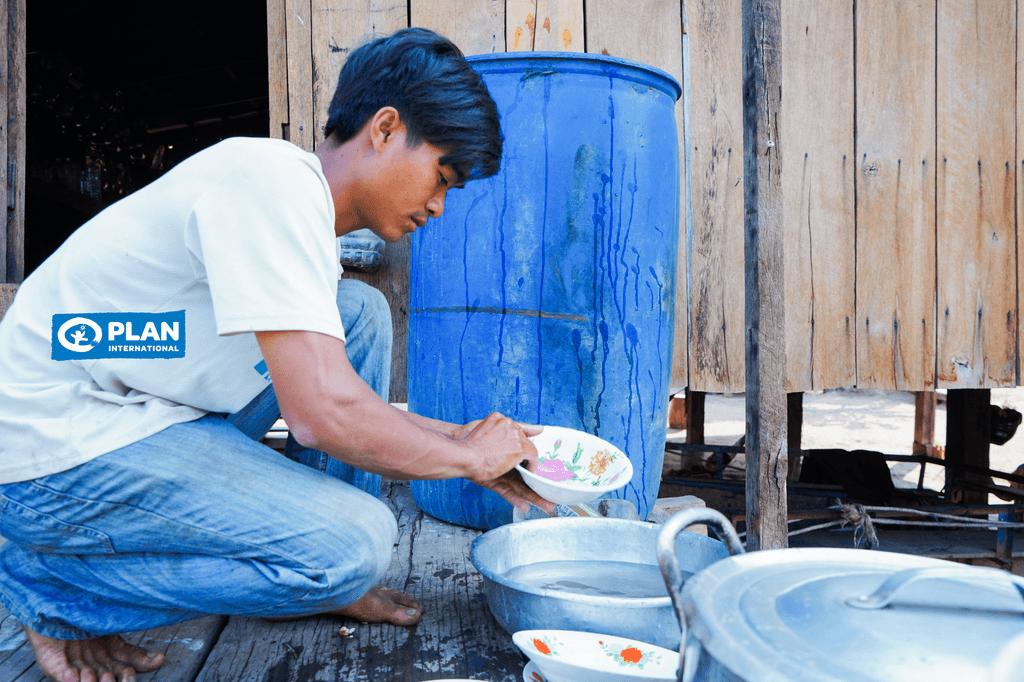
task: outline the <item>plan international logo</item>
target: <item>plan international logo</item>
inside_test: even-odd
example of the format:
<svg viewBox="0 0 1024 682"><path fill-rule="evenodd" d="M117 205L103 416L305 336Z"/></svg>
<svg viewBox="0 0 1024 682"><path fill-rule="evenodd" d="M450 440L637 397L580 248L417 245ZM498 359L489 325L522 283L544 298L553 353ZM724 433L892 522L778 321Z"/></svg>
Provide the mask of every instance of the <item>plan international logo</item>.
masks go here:
<svg viewBox="0 0 1024 682"><path fill-rule="evenodd" d="M161 313L113 313L57 314L52 317L51 338L51 359L56 360L119 358L148 359L153 358L182 358L185 353L185 310Z"/></svg>

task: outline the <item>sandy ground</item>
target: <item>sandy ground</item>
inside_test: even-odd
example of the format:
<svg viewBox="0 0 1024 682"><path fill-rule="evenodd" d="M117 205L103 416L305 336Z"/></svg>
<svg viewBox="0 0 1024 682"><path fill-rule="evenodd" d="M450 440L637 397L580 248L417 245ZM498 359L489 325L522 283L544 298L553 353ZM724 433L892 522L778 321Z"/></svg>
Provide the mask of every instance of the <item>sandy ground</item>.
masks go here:
<svg viewBox="0 0 1024 682"><path fill-rule="evenodd" d="M913 393L851 389L838 389L826 391L805 393L803 401L804 414L802 444L803 449L836 448L850 450L862 449L897 455L912 455L915 409ZM741 394L707 394L705 405L705 435L707 443L734 444L745 432L745 397ZM1024 462L1024 425L1011 440L1002 446L990 445L990 469L1011 473ZM896 487L917 488L921 465L895 462L889 464ZM1024 411L1024 388L992 389L992 404ZM939 391L940 401L936 411L935 444L944 446L946 433L946 410L942 398L944 391ZM924 487L938 491L944 486L944 468L939 466L926 466ZM685 431L669 430L670 439L683 439ZM995 504L1004 503L991 495L990 502Z"/></svg>

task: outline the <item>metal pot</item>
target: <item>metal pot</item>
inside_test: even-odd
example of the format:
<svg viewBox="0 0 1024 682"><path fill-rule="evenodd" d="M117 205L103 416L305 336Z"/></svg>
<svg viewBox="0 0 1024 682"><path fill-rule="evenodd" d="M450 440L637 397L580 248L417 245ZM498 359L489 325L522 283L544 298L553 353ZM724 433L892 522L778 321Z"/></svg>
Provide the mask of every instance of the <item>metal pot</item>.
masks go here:
<svg viewBox="0 0 1024 682"><path fill-rule="evenodd" d="M575 630L624 637L675 650L680 640L680 627L667 591L658 597L624 597L570 593L522 583L507 575L512 569L548 561L571 561L581 565L596 561L616 561L650 566L656 580L659 565L656 550L659 526L646 522L606 518L553 518L512 523L484 533L473 542L470 553L471 562L483 576L483 587L491 612L502 627L511 634L520 630L539 629ZM695 573L730 555L724 543L693 533L678 533L670 542L677 569Z"/></svg>
<svg viewBox="0 0 1024 682"><path fill-rule="evenodd" d="M682 584L671 540L684 528L697 522L711 525L724 537L736 534L724 516L711 509L683 510L663 525L658 541L658 555L682 628L680 651L685 652L679 680L710 682L926 682L977 680L1005 682L1024 679L1024 671L1006 673L1007 661L1019 660L1015 638L1024 633L1024 580L1007 572L896 553L846 549L790 549L740 553L711 565Z"/></svg>

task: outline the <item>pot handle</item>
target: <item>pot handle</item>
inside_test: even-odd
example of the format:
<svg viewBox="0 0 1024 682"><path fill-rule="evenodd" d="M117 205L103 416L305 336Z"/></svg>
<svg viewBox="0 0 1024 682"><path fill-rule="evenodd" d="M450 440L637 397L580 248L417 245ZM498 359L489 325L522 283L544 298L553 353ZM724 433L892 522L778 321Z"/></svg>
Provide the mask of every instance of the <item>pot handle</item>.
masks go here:
<svg viewBox="0 0 1024 682"><path fill-rule="evenodd" d="M688 629L683 606L682 589L684 581L675 551L676 537L689 526L697 524L705 524L711 526L726 545L731 555L743 554L745 551L733 526L724 515L715 510L707 508L689 508L676 513L665 522L657 537L656 548L658 559L681 629L680 653L685 654L691 650L687 645L687 635ZM685 666L685 662L680 665L679 675L681 681Z"/></svg>
<svg viewBox="0 0 1024 682"><path fill-rule="evenodd" d="M693 682L696 678L698 666L703 648L701 642L695 638L691 638L685 649L685 653L681 658L678 674L677 682Z"/></svg>
<svg viewBox="0 0 1024 682"><path fill-rule="evenodd" d="M863 609L880 609L888 607L899 591L909 584L923 579L946 578L962 579L966 582L977 582L980 573L1013 585L1024 599L1024 578L1015 575L999 569L983 567L957 568L941 567L928 567L902 570L890 575L871 595L864 595L846 600L846 604L852 607ZM984 611L989 610L979 606L976 610Z"/></svg>

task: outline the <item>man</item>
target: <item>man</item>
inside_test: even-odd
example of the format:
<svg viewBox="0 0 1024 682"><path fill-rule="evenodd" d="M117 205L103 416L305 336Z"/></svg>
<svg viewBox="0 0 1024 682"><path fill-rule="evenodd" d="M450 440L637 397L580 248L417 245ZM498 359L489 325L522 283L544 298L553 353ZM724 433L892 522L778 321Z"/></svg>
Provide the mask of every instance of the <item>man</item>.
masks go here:
<svg viewBox="0 0 1024 682"><path fill-rule="evenodd" d="M42 670L55 680L129 680L162 664L162 658L126 644L116 633L160 626L212 612L286 618L326 613L411 625L422 616L418 602L396 591L374 587L389 564L397 526L384 504L338 477L373 490L373 475L427 479L465 477L495 491L520 508L554 506L529 491L513 468L519 462L535 467L538 455L527 437L540 431L495 414L466 426L443 423L400 411L387 404L391 321L383 296L358 282L338 279L336 237L364 227L393 242L441 214L448 189L497 172L502 143L495 104L454 44L424 29L409 29L360 47L345 63L330 110L325 143L312 155L278 139L231 139L203 151L89 221L25 281L0 329L0 534L9 540L0 551L0 600L24 626ZM150 334L185 335L183 354L159 357L89 356L103 334L133 338L123 322L96 323L103 313L169 315L184 310L184 331L163 320ZM280 414L301 446L289 448L300 465L257 443Z"/></svg>

